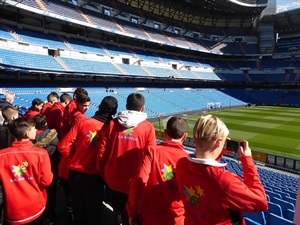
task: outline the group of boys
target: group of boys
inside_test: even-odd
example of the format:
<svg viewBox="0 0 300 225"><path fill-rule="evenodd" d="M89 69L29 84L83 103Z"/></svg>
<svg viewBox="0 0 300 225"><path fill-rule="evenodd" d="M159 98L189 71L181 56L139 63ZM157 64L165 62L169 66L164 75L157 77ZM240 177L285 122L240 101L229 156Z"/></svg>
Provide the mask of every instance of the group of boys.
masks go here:
<svg viewBox="0 0 300 225"><path fill-rule="evenodd" d="M19 118L15 115L11 118L7 118L9 134L14 138L12 143L8 143L5 149L0 152L0 163L5 166L0 171L4 192L5 224L43 224L43 214L54 219L53 210L47 208L56 206L47 204L47 191L57 176L60 178L60 184L65 184L67 205L72 209L73 225L80 225L101 224L102 202L105 198L113 206L116 224L132 224L137 221L138 216L146 215L144 221L148 220L151 204L155 204L155 200L150 204L145 204L144 211L139 210L146 187L154 186L158 183L164 186L164 192L160 194L165 196L173 194L167 190L175 184L171 181L174 177L173 170L178 158L186 156L182 143L186 137L187 125L183 118L174 117L169 120L165 134L168 139L157 147L155 131L153 125L147 121L147 115L144 111L145 107L145 100L142 94L133 93L128 96L126 103L126 110L119 112L116 117L118 104L117 100L111 96L103 98L95 115L91 118L86 118L84 114L88 109L91 101L86 90L82 88L77 88L72 99L69 94L63 93L60 97L53 91L48 96L47 103L40 107L37 114L28 113L26 117ZM53 152L46 151L46 146L36 147L37 130L44 130L45 125L50 131L55 130L59 140L58 149L61 157L57 175L51 164ZM164 156L160 156L161 148L169 149ZM164 203L159 201L161 206L165 207L173 197L171 197ZM44 121L42 125L38 125L39 121ZM178 209L178 215L184 213ZM149 218L149 225L154 220ZM35 107L33 102L31 110ZM150 201L151 197L144 199ZM143 169L137 170L143 165ZM12 106L10 110L14 110ZM167 183L166 187L163 183Z"/></svg>
<svg viewBox="0 0 300 225"><path fill-rule="evenodd" d="M145 97L139 93L133 93L128 96L126 102L126 110L117 113L118 101L110 95L103 98L93 118L86 118L84 114L88 110L91 100L86 90L82 88L77 88L72 98L67 94L62 94L59 102L48 103L47 110L42 110L46 119L49 128L56 131L59 139L58 150L61 156L57 174L51 172L51 153L42 148L35 146L32 141L36 139L37 127L37 115L32 120L27 118L14 119L8 127L11 135L16 139L11 145L0 152L0 175L4 191L5 207L5 219L7 224L18 224L43 225L42 215L46 213L51 222L55 222L55 203L47 204L47 191L51 184L57 186L52 177L58 176L65 192L66 202L74 225L97 225L102 224L102 204L103 200L107 201L113 208L115 216L115 224L130 225L151 225L156 224L169 225L183 225L186 216L182 194L178 190L178 182L175 178L175 169L179 160L188 158L188 154L184 149L183 143L187 136L188 127L187 123L183 118L174 116L169 119L164 132L165 140L157 144L155 129L148 120L145 111ZM199 211L191 217L194 222L202 220ZM223 151L224 137L218 146L218 152ZM187 192L195 193L192 189L184 186ZM258 198L259 203L263 202Z"/></svg>

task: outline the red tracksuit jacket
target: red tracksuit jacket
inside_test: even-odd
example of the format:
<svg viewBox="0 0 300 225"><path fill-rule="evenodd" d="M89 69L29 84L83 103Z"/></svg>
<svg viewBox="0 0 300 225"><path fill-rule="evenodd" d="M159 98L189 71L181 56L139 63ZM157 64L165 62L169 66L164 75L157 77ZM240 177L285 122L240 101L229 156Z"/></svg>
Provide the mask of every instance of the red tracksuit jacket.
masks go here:
<svg viewBox="0 0 300 225"><path fill-rule="evenodd" d="M181 198L184 202L185 208L185 225L211 225L215 224L222 225L229 225L235 220L240 220L242 224L246 224L241 212L257 212L267 210L267 201L265 191L258 175L257 170L253 162L252 157L240 157L243 167L244 181L237 175L224 169L225 164L219 163L214 160L209 160L194 158L189 154L188 158L183 158L179 160L177 164L176 175L179 191Z"/></svg>
<svg viewBox="0 0 300 225"><path fill-rule="evenodd" d="M46 201L47 199L46 188L51 184L53 176L50 163L49 155L45 149L34 146L31 141L14 141L11 147L4 149L0 151L0 177L4 188L5 208L5 218L7 223L12 225L25 224L36 219L41 216L45 209Z"/></svg>
<svg viewBox="0 0 300 225"><path fill-rule="evenodd" d="M75 151L70 158L69 169L83 173L92 174L97 174L96 161L99 139L103 134L103 130L102 130L104 123L92 118L82 120L75 124L71 129L60 142L58 148L62 155L68 157L70 154L73 145L76 141Z"/></svg>
<svg viewBox="0 0 300 225"><path fill-rule="evenodd" d="M133 180L129 192L129 199L126 207L129 217L133 217L140 215L142 225L183 225L184 217L184 210L183 203L180 198L175 178L176 178L176 164L179 159L183 157L187 157L187 153L184 149L182 143L167 140L156 146L158 147L148 149L136 176Z"/></svg>
<svg viewBox="0 0 300 225"><path fill-rule="evenodd" d="M156 146L156 139L154 127L150 122L140 118L145 116L144 113L136 112L124 113L124 117L121 118L125 121L138 121L139 119L144 120L132 126L126 127L120 124L119 120L123 114L120 112L118 117L110 121L103 137L101 138L97 162L97 167L99 172L104 178L110 188L114 190L128 194L129 189L132 179L135 175L142 159L145 150L150 146Z"/></svg>
<svg viewBox="0 0 300 225"><path fill-rule="evenodd" d="M40 111L37 109L32 107L30 108L29 108L23 116L24 118L28 118L33 119L36 115L40 114Z"/></svg>
<svg viewBox="0 0 300 225"><path fill-rule="evenodd" d="M59 177L66 179L68 179L69 170L70 156L65 156L63 155L59 164L58 173ZM72 117L70 117L71 121L71 127L72 127L77 123L82 120L84 120L86 119L85 115L76 109L71 113Z"/></svg>
<svg viewBox="0 0 300 225"><path fill-rule="evenodd" d="M57 132L60 139L63 137L63 116L64 110L65 108L63 104L59 102L55 102L52 107L47 114L47 124L50 130L51 129L55 129Z"/></svg>
<svg viewBox="0 0 300 225"><path fill-rule="evenodd" d="M54 105L49 102L46 102L43 106L43 107L40 112L42 114L46 116L46 118L49 112L53 106Z"/></svg>
<svg viewBox="0 0 300 225"><path fill-rule="evenodd" d="M69 104L65 107L63 117L63 135L65 135L71 128L71 123L73 118L73 114L76 109L77 105L76 107L76 102L73 100L71 100Z"/></svg>

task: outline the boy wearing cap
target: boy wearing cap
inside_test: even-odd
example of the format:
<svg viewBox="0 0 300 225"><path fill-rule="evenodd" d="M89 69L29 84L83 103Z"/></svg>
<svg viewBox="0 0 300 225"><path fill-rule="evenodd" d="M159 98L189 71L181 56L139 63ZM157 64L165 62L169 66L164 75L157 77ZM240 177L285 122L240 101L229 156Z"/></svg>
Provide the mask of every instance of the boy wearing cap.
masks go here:
<svg viewBox="0 0 300 225"><path fill-rule="evenodd" d="M99 175L96 168L96 158L98 146L98 140L102 135L107 123L111 120L113 115L116 114L118 104L116 99L110 95L104 98L99 106L99 109L92 118L82 120L75 124L61 141L58 147L61 154L68 157L71 154L69 167L69 182L71 191L72 205L75 225L98 225L101 221L101 212L103 197L103 180ZM75 143L75 150L72 154L71 151L73 143Z"/></svg>
<svg viewBox="0 0 300 225"><path fill-rule="evenodd" d="M188 130L188 124L182 117L172 117L167 121L167 126L164 132L166 140L157 145L156 148L151 148L147 149L145 156L138 171L131 184L131 187L129 191L129 199L126 206L129 218L129 224L132 225L138 224L145 225L183 225L184 217L184 207L179 194L175 178L175 170L177 161L181 158L187 157L187 153L184 149L183 142L186 139Z"/></svg>
<svg viewBox="0 0 300 225"><path fill-rule="evenodd" d="M10 133L15 137L16 141L13 142L11 147L6 148L0 151L0 166L1 164L0 174L1 182L3 186L5 202L5 218L7 224L29 224L43 225L43 219L42 215L45 209L47 197L46 188L51 184L53 176L51 169L49 156L46 150L42 148L34 146L31 140L35 140L36 132L34 120L23 118L17 118L9 126Z"/></svg>
<svg viewBox="0 0 300 225"><path fill-rule="evenodd" d="M118 223L122 223L124 225L128 224L128 218L126 210L126 204L131 181L135 174L144 155L146 149L151 146L156 146L156 139L154 127L150 122L146 120L147 114L143 112L145 108L145 101L144 96L139 93L132 93L127 97L126 106L126 110L119 113L117 117L110 122L103 136L100 141L97 163L98 163L97 167L100 174L104 177L105 181L109 187L110 193L110 200L114 210L114 212L117 217Z"/></svg>

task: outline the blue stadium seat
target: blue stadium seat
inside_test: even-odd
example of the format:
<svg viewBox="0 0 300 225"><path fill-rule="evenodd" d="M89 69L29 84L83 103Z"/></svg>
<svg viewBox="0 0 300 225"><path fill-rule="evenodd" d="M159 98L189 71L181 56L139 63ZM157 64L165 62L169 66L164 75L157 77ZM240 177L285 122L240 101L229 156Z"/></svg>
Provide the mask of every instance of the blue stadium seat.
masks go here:
<svg viewBox="0 0 300 225"><path fill-rule="evenodd" d="M261 225L261 224L247 217L243 218L245 219L246 225Z"/></svg>
<svg viewBox="0 0 300 225"><path fill-rule="evenodd" d="M282 196L279 194L275 192L271 191L265 190L266 194L268 194L270 198L271 202L273 198L275 197L281 199L282 199Z"/></svg>
<svg viewBox="0 0 300 225"><path fill-rule="evenodd" d="M244 217L246 217L262 225L265 225L266 224L266 220L265 217L264 212L245 212L243 213Z"/></svg>
<svg viewBox="0 0 300 225"><path fill-rule="evenodd" d="M269 191L273 191L273 188L271 187L265 186L264 189Z"/></svg>
<svg viewBox="0 0 300 225"><path fill-rule="evenodd" d="M292 209L288 209L285 211L284 218L285 218L291 221L295 220L294 219L294 217L295 211L291 210Z"/></svg>
<svg viewBox="0 0 300 225"><path fill-rule="evenodd" d="M282 191L276 190L274 190L272 191L281 195L282 199L284 199L284 197L287 197L285 196L290 197L289 193Z"/></svg>
<svg viewBox="0 0 300 225"><path fill-rule="evenodd" d="M280 199L276 197L273 197L271 201L274 203L275 203L281 206L282 212L284 216L287 209L290 209L294 211L295 209L294 205L291 203L284 200Z"/></svg>
<svg viewBox="0 0 300 225"><path fill-rule="evenodd" d="M284 200L291 203L295 206L296 202L296 199L288 196L284 196L283 199Z"/></svg>
<svg viewBox="0 0 300 225"><path fill-rule="evenodd" d="M283 190L287 193L289 193L290 197L294 198L295 200L297 197L297 192L295 191Z"/></svg>
<svg viewBox="0 0 300 225"><path fill-rule="evenodd" d="M295 224L291 221L279 216L272 213L271 212L268 216L267 221L267 225L292 225Z"/></svg>
<svg viewBox="0 0 300 225"><path fill-rule="evenodd" d="M266 219L270 213L276 214L277 215L281 217L283 216L282 210L280 205L272 202L268 202L268 210L267 210L264 212L265 216Z"/></svg>

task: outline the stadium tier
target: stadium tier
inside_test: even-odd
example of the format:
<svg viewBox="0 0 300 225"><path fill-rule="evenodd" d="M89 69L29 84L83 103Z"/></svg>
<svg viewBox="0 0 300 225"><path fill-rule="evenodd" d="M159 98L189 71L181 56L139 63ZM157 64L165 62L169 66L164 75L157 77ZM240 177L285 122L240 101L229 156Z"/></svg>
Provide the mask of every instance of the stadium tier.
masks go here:
<svg viewBox="0 0 300 225"><path fill-rule="evenodd" d="M131 93L140 91L145 97L147 101L146 104L146 110L150 118L152 117L163 116L181 113L188 113L193 111L206 110L212 108L225 108L246 105L246 103L214 89L204 90L188 90L176 88L163 89L159 88L128 88L110 87L110 90L114 91L107 92L108 88L85 88L88 91L92 101L91 107L87 113L88 118L89 117L93 116L102 98L108 95L111 95L117 98L119 102L119 111L125 110L125 101L127 96ZM45 88L19 88L4 88L8 91L16 93L16 100L15 104L18 108L22 108L23 111L27 109L31 106L31 101L38 95L44 101L46 101L46 97L50 92L55 90L61 92L59 87ZM177 99L176 103L173 99Z"/></svg>
<svg viewBox="0 0 300 225"><path fill-rule="evenodd" d="M84 87L88 92L91 99L91 104L85 116L92 117L98 109L99 102L106 96L114 96L118 101L118 111L126 110L126 97L135 91L144 95L146 100L145 111L156 129L158 142L166 121L171 115L179 115L185 117L191 130L198 116L208 113L215 115L222 112L233 138L249 140L252 151L252 156L258 168L258 172L266 191L268 202L268 210L263 212L245 213L246 225L276 225L293 224L297 196L300 165L298 137L299 117L291 117L299 114L300 98L300 62L299 35L300 25L299 10L287 11L282 7L289 8L292 2L280 0L275 1L255 0L224 1L220 0L133 1L111 0L92 1L88 0L0 0L0 94L11 92L15 93L14 104L18 109L21 116L28 110L33 99L38 97L45 101L49 93L54 91L60 94L67 92L72 95L76 87ZM228 164L226 168L243 178L242 167L236 155L227 154L220 161ZM193 139L190 135L185 142L185 150L190 153L195 152ZM282 107L276 106L286 106L287 111L281 111ZM246 130L240 130L238 126L243 126ZM67 225L62 221L56 225ZM106 216L113 217L109 211ZM103 224L112 224L106 220ZM279 8L284 13L276 12Z"/></svg>

